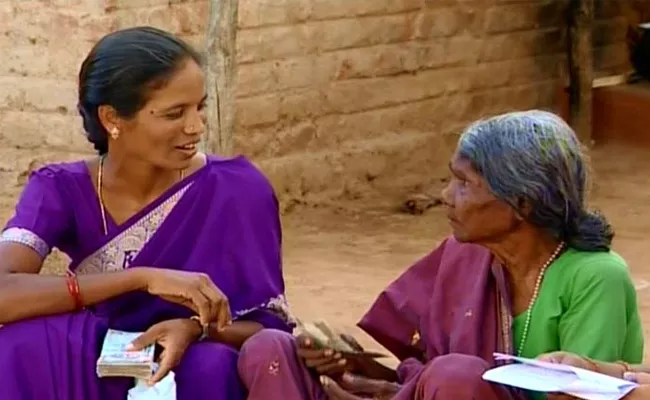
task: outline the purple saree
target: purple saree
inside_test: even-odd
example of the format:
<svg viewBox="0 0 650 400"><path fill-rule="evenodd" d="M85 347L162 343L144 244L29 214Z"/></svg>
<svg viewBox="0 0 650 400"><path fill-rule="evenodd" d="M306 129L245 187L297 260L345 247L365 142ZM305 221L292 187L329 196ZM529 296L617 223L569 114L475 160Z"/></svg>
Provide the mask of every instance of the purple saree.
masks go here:
<svg viewBox="0 0 650 400"><path fill-rule="evenodd" d="M520 398L520 395L500 386L492 385L482 380L482 373L496 364L492 355L495 351L510 352L509 326L503 328L501 315L510 311L502 301L505 285L500 269L493 267L493 259L489 251L476 245L462 244L450 237L431 253L410 268L383 292L358 325L401 360L398 371L401 389L394 399L451 400L495 400ZM326 398L316 380L296 357L294 341L284 332L269 330L261 333L250 339L241 350L239 362L240 375L251 394L250 399L264 399L264 392L282 393L285 400L320 399Z"/></svg>
<svg viewBox="0 0 650 400"><path fill-rule="evenodd" d="M115 271L130 267L145 266L203 272L209 275L229 299L234 319L257 321L266 327L288 332L292 330L292 322L284 296L284 284L281 268L281 232L277 204L272 188L262 174L244 158L221 160L209 157L205 166L179 183L150 205L120 226L109 219L108 236L103 236L99 205L85 162L52 165L35 172L31 177L17 206L15 215L6 226L2 239L22 243L31 247L45 257L54 246L71 256L70 269L80 274ZM87 311L33 319L0 327L0 385L8 399L124 400L134 380L125 378L96 378L95 365L106 329L111 328L132 331L143 331L153 324L164 320L191 316L191 311L144 293L130 293L103 303ZM238 351L228 346L211 342L201 342L191 346L175 371L179 400L222 399L244 399L246 394L237 374Z"/></svg>

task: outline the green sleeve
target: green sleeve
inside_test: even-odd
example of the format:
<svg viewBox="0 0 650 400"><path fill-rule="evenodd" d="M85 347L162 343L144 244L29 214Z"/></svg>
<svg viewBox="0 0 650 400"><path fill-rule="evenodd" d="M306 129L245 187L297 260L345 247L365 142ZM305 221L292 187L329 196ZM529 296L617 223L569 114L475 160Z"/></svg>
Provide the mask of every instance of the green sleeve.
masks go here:
<svg viewBox="0 0 650 400"><path fill-rule="evenodd" d="M623 360L633 363L641 362L643 355L643 334L639 319L636 292L627 267L623 261L603 252L603 257L591 257L578 267L571 282L566 282L568 290L565 304L567 308L560 320L559 327L560 349L603 361L616 361Z"/></svg>

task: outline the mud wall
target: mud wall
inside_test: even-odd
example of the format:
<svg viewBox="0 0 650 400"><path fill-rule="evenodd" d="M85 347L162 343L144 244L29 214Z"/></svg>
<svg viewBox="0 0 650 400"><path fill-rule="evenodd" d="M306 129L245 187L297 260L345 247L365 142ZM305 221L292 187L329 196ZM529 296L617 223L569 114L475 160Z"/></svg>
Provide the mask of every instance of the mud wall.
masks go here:
<svg viewBox="0 0 650 400"><path fill-rule="evenodd" d="M557 0L241 0L239 16L236 149L252 157L270 177L283 200L318 201L357 198L379 193L397 194L445 174L447 159L464 124L479 117L508 110L536 107L553 108L563 67L565 44L564 25L566 1ZM5 57L0 67L0 181L4 190L0 200L6 206L12 204L29 170L47 161L79 158L93 153L84 139L76 112L76 75L79 64L94 40L114 28L148 24L172 30L201 47L208 7L207 0L17 0L0 2L0 43ZM598 22L595 33L597 69L602 75L626 70L625 23L616 2L605 1L598 8Z"/></svg>

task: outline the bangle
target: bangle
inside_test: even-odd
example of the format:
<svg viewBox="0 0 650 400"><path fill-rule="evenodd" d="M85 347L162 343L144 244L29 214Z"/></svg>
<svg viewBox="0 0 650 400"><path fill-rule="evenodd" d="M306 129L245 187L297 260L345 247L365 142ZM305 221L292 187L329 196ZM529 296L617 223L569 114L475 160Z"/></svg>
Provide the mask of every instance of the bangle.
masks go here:
<svg viewBox="0 0 650 400"><path fill-rule="evenodd" d="M81 296L80 289L77 277L72 271L67 271L67 285L68 291L73 300L74 304L74 310L76 311L80 310L84 308L83 303Z"/></svg>
<svg viewBox="0 0 650 400"><path fill-rule="evenodd" d="M630 364L626 362L621 360L622 361L617 361L613 364L619 365L624 368L623 374L630 372L635 372L635 371L631 366Z"/></svg>
<svg viewBox="0 0 650 400"><path fill-rule="evenodd" d="M200 335L198 339L199 342L204 340L208 338L209 336L209 324L202 324L199 317L197 316L192 316L190 319L197 322L200 326L202 330Z"/></svg>

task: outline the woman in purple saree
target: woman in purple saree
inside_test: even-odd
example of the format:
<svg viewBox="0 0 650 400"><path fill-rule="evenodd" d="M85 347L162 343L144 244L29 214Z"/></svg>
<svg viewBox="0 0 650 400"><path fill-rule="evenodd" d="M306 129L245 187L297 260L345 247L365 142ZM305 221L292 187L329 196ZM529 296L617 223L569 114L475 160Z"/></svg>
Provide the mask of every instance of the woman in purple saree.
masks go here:
<svg viewBox="0 0 650 400"><path fill-rule="evenodd" d="M285 300L281 263L281 229L276 198L266 178L245 158L219 159L196 152L196 145L204 129L204 82L196 53L173 36L153 28L136 28L112 33L97 44L82 67L80 75L80 109L88 135L102 156L98 159L46 166L32 174L0 241L0 325L0 386L6 399L124 400L134 381L129 378L97 378L96 364L107 328L145 332L135 346L157 342L163 348L160 371L152 380L157 381L172 367L175 373L179 400L242 399L246 396L237 374L238 349L245 340L265 327L291 332L292 322ZM72 258L70 278L38 275L44 259L55 246ZM200 322L190 318L199 313Z"/></svg>

